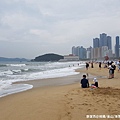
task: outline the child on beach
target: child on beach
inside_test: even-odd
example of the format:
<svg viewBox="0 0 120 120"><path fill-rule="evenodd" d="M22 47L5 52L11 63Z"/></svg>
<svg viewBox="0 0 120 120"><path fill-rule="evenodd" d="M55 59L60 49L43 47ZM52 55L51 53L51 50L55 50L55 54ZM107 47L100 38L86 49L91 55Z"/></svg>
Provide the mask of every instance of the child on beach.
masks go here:
<svg viewBox="0 0 120 120"><path fill-rule="evenodd" d="M98 81L95 77L93 80L95 86L98 87Z"/></svg>
<svg viewBox="0 0 120 120"><path fill-rule="evenodd" d="M91 85L91 89L98 88L98 80L95 78L94 77L92 84Z"/></svg>

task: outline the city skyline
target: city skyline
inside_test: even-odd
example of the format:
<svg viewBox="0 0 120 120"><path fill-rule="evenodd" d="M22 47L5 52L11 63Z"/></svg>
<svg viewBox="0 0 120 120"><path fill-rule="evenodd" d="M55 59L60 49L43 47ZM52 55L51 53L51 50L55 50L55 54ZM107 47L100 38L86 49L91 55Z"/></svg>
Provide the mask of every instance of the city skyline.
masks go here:
<svg viewBox="0 0 120 120"><path fill-rule="evenodd" d="M107 46L109 50L110 49L113 50L112 47L112 39L110 35L109 37L106 33L102 33L102 35L101 33L99 38L93 38L93 48L102 47L103 46Z"/></svg>
<svg viewBox="0 0 120 120"><path fill-rule="evenodd" d="M112 45L112 37L105 33L101 33L100 35L99 33L99 37L94 37L93 40L93 46L88 47L90 48L85 48L85 47L81 45L82 46L76 46L78 47L73 46L72 49L72 54L75 56L79 56L79 59L104 59L105 56L109 56L107 57L112 58L114 57L119 58L120 56L120 49L119 36L116 36L115 41L116 41L115 44L116 45ZM112 46L114 46L115 51L115 54L113 51Z"/></svg>

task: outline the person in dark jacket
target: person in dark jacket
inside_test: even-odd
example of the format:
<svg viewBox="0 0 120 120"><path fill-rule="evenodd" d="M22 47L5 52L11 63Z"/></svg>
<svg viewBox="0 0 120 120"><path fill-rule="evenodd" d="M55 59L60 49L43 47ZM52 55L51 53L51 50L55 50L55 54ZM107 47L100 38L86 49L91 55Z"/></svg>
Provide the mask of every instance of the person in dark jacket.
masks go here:
<svg viewBox="0 0 120 120"><path fill-rule="evenodd" d="M83 75L83 79L81 79L81 87L84 88L88 88L89 86L89 82L87 78L86 80L86 75Z"/></svg>
<svg viewBox="0 0 120 120"><path fill-rule="evenodd" d="M88 70L89 65L90 64L86 62L86 70Z"/></svg>
<svg viewBox="0 0 120 120"><path fill-rule="evenodd" d="M99 62L99 67L101 71L101 64L103 63Z"/></svg>

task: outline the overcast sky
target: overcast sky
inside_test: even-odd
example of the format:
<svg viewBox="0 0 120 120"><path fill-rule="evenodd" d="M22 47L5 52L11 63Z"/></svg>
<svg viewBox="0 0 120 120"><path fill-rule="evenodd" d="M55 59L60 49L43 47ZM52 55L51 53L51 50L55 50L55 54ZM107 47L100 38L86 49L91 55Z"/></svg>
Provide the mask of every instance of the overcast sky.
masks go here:
<svg viewBox="0 0 120 120"><path fill-rule="evenodd" d="M42 55L46 53L56 53L62 55L71 53L72 46L82 46L86 47L93 46L93 38L98 37L103 32L112 37L112 41L115 45L115 36L120 35L120 0L0 0L0 57L16 57L29 58L31 59L37 56Z"/></svg>

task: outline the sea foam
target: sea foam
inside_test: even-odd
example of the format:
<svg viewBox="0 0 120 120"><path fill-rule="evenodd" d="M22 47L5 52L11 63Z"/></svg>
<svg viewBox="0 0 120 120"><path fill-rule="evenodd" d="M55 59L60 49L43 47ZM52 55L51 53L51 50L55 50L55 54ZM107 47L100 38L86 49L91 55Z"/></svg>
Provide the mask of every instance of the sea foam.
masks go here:
<svg viewBox="0 0 120 120"><path fill-rule="evenodd" d="M14 82L23 81L34 80L38 80L48 78L53 78L66 76L71 75L75 75L80 73L76 72L75 73L75 69L83 67L86 64L77 64L80 62L41 62L43 63L35 62L29 62L25 63L17 63L1 64L0 71L0 96L4 96L18 92L23 91L29 89L30 89L34 86L30 85L22 84L13 84Z"/></svg>

